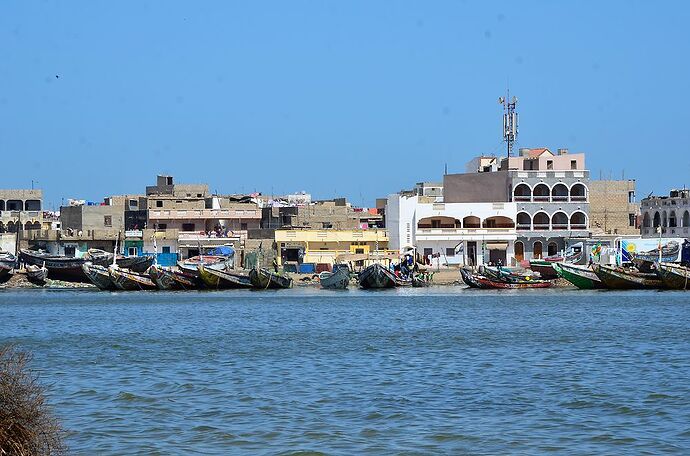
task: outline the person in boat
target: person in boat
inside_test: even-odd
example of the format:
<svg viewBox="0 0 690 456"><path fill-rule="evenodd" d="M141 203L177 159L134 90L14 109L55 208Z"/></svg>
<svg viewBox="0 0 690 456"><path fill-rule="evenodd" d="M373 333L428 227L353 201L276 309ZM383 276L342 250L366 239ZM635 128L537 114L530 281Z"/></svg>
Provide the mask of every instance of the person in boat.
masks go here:
<svg viewBox="0 0 690 456"><path fill-rule="evenodd" d="M272 265L273 263L274 272L277 273L278 273L278 263L276 258L273 258Z"/></svg>
<svg viewBox="0 0 690 456"><path fill-rule="evenodd" d="M499 273L501 272L502 265L502 260L499 258L496 263L496 266Z"/></svg>

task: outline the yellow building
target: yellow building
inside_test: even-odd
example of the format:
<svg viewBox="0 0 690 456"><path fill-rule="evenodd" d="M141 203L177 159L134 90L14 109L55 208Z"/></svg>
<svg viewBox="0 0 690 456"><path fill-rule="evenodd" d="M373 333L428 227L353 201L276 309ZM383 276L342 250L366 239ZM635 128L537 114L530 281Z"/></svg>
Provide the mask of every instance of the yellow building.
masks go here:
<svg viewBox="0 0 690 456"><path fill-rule="evenodd" d="M388 250L388 232L384 229L352 230L337 230L333 229L317 230L308 229L284 230L275 230L275 239L279 253L278 258L279 265L291 261L306 263L318 263L335 264L337 257L353 259L363 258L369 256L383 256L391 258L398 256L398 252Z"/></svg>

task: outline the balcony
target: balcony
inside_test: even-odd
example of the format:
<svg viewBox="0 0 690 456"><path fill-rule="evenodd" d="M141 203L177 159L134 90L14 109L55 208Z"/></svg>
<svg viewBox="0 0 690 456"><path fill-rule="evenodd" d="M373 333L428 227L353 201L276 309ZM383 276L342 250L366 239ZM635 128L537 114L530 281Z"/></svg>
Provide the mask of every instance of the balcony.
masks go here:
<svg viewBox="0 0 690 456"><path fill-rule="evenodd" d="M225 219L261 219L261 211L258 209L249 209L245 210L233 209L193 209L167 210L161 209L157 210L151 209L149 212L149 220L186 220Z"/></svg>
<svg viewBox="0 0 690 456"><path fill-rule="evenodd" d="M516 230L521 231L530 231L532 228L531 224L517 224L516 229Z"/></svg>
<svg viewBox="0 0 690 456"><path fill-rule="evenodd" d="M533 230L538 231L546 231L550 230L550 224L546 223L547 224L540 224L534 223L533 226Z"/></svg>

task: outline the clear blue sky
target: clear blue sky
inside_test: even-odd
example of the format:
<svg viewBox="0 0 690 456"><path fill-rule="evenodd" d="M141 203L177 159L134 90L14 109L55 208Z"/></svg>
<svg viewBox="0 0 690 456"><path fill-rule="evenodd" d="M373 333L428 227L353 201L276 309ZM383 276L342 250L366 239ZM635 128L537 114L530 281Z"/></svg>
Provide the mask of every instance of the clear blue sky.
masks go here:
<svg viewBox="0 0 690 456"><path fill-rule="evenodd" d="M4 1L0 5L0 188L26 188L38 180L48 206L70 197L97 200L108 194L143 192L159 172L173 174L179 182L206 182L220 192L282 193L305 190L322 199L344 194L356 204L372 205L375 197L398 191L422 180L440 180L446 162L450 172L463 172L465 163L476 154L501 152L501 108L496 101L508 85L519 98L520 128L519 147L563 147L587 153L587 165L595 178L602 173L638 179L638 197L690 183L690 130L687 109L690 80L690 2L528 2L278 1L274 2L72 1Z"/></svg>

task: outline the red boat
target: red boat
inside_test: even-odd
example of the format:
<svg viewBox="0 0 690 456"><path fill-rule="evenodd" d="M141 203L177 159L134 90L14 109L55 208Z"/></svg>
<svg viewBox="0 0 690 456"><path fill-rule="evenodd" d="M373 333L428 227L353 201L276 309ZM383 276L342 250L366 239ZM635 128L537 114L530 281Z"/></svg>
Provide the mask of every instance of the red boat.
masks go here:
<svg viewBox="0 0 690 456"><path fill-rule="evenodd" d="M551 286L553 282L546 280L528 280L516 282L507 282L494 280L481 276L474 276L474 280L484 288L499 289L512 289L535 288L546 288Z"/></svg>

